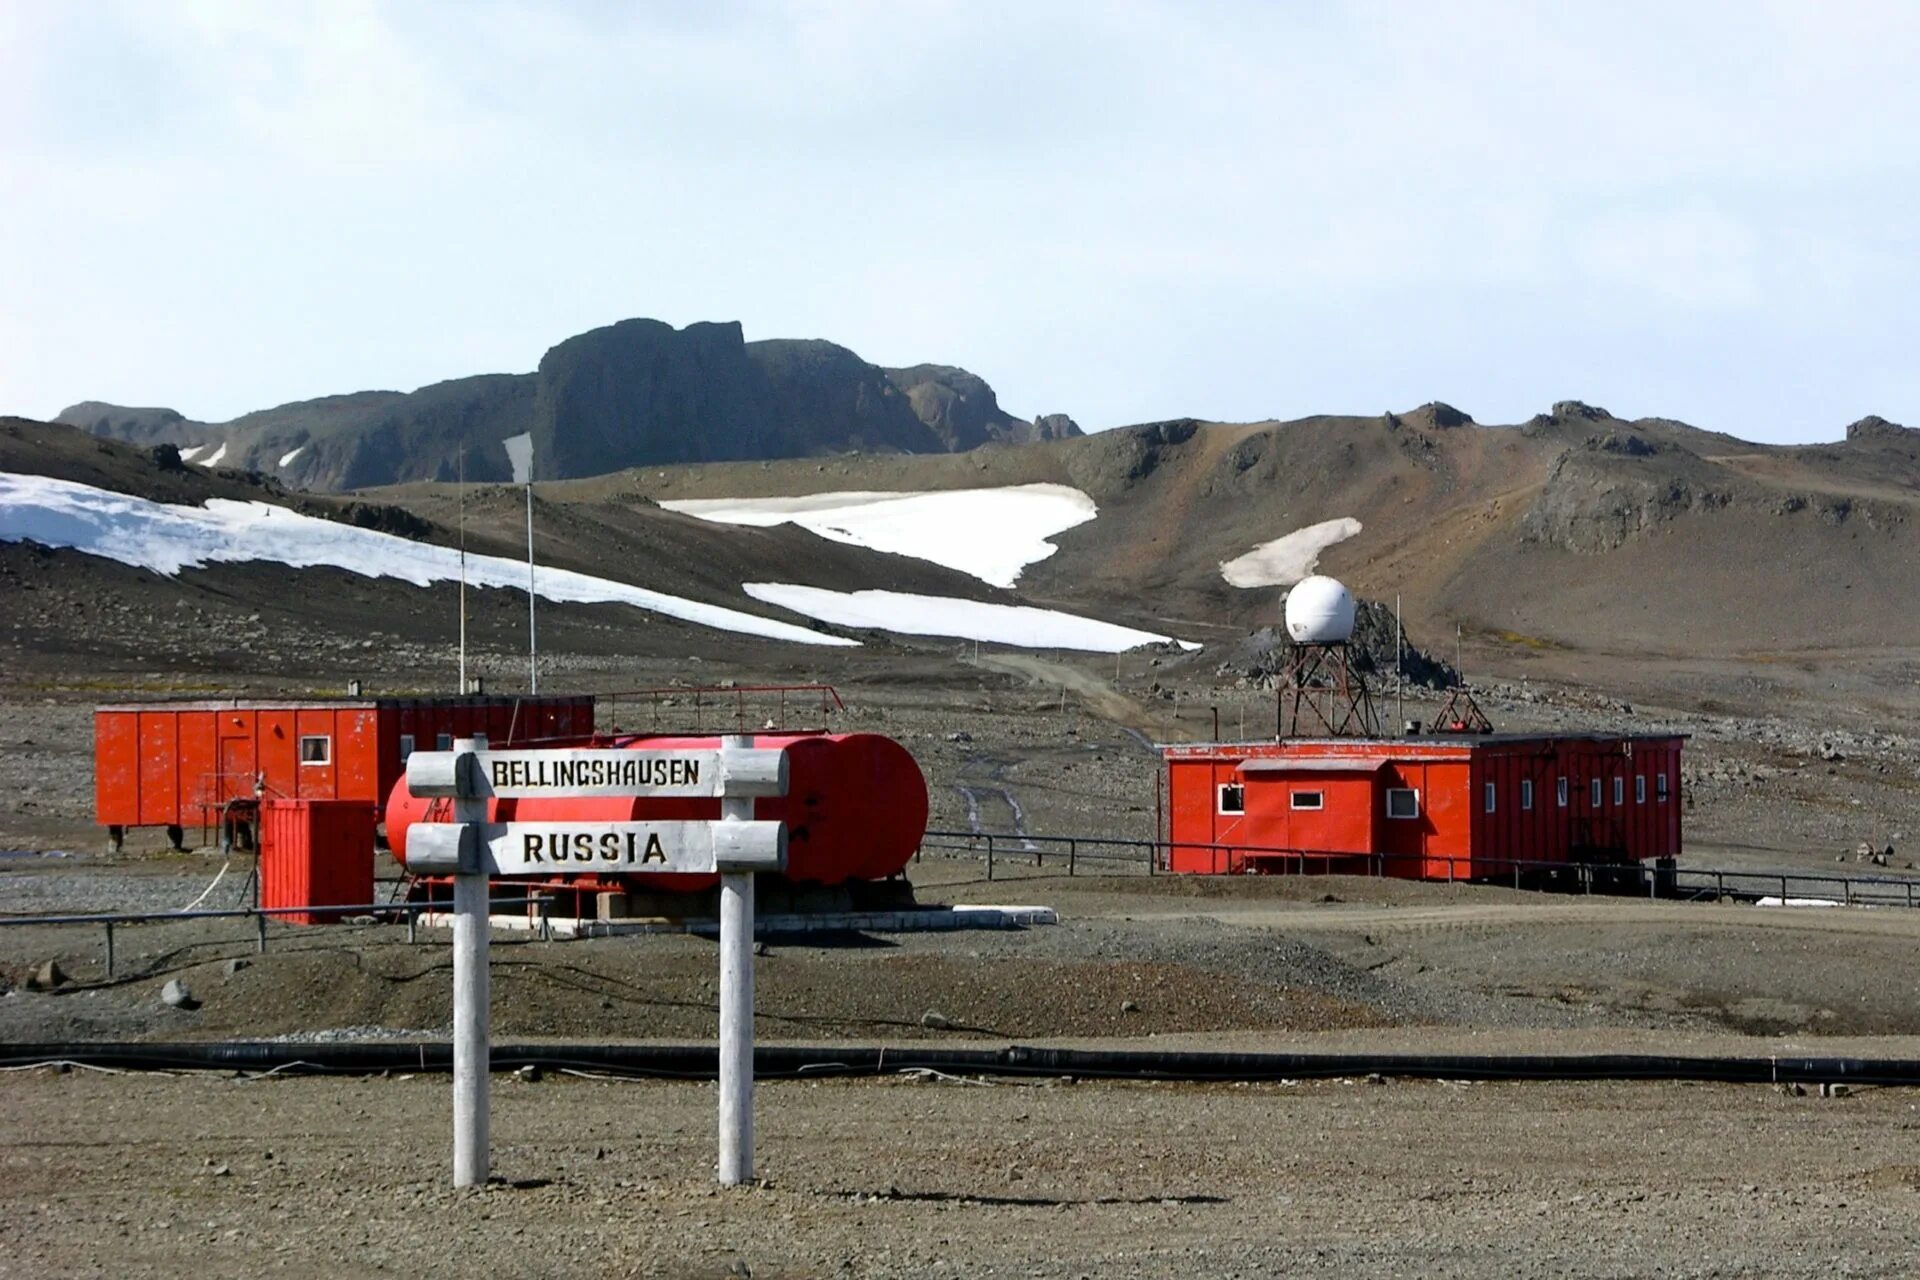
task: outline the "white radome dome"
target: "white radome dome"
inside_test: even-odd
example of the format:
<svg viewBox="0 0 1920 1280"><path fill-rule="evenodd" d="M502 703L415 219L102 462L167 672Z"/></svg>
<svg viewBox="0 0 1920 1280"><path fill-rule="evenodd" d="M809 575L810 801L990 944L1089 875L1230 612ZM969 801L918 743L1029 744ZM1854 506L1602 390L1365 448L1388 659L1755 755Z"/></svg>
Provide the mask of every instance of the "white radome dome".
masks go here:
<svg viewBox="0 0 1920 1280"><path fill-rule="evenodd" d="M1288 633L1296 643L1328 644L1345 642L1350 639L1354 629L1356 605L1351 592L1340 582L1330 577L1316 575L1303 580L1292 588L1285 599L1285 622Z"/></svg>

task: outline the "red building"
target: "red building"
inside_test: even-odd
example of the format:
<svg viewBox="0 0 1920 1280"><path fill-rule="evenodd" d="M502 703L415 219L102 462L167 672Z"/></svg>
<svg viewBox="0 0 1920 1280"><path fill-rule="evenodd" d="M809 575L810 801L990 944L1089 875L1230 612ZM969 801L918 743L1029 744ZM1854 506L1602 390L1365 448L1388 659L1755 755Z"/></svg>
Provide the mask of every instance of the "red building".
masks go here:
<svg viewBox="0 0 1920 1280"><path fill-rule="evenodd" d="M1675 858L1682 848L1678 765L1684 737L1487 734L1393 739L1329 739L1165 746L1167 869L1178 873L1225 874L1271 871L1371 872L1417 880L1509 879L1517 862L1615 865Z"/></svg>
<svg viewBox="0 0 1920 1280"><path fill-rule="evenodd" d="M447 749L455 738L486 734L497 747L585 739L594 729L594 698L590 696L546 697L347 698L304 701L161 701L96 708L95 718L96 820L117 844L127 827L164 825L178 843L186 826L220 829L236 810L251 812L263 797L383 804L412 749Z"/></svg>

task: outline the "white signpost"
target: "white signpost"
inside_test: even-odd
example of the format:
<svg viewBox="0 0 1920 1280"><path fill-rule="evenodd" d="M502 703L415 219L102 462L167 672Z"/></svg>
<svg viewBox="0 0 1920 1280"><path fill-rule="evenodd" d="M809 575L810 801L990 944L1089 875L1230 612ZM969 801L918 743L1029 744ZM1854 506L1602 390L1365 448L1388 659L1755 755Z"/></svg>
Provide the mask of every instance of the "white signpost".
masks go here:
<svg viewBox="0 0 1920 1280"><path fill-rule="evenodd" d="M414 824L407 833L407 866L413 872L451 875L454 882L454 1185L479 1186L488 1177L490 1040L488 883L490 877L599 873L626 875L720 873L719 1182L729 1186L752 1177L754 873L785 868L785 827L751 818L754 798L786 794L787 762L784 750L752 748L748 737L729 736L718 750L636 750L598 749L488 751L484 739L457 740L450 752L416 752L408 758L407 782L414 796L452 798L452 822ZM494 797L719 797L719 821L487 822L487 799Z"/></svg>

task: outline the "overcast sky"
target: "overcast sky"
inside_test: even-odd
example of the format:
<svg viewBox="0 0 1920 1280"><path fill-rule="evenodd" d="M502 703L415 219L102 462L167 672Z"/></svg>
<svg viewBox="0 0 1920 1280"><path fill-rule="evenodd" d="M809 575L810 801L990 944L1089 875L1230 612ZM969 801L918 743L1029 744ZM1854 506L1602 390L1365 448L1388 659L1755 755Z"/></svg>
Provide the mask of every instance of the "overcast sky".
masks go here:
<svg viewBox="0 0 1920 1280"><path fill-rule="evenodd" d="M960 363L988 379L1015 414L1066 411L1089 429L1182 415L1233 420L1402 409L1443 398L1486 422L1517 422L1565 397L1769 440L1831 439L1864 413L1920 424L1914 317L1920 292L1920 5L1908 3L1098 3L540 4L52 3L0 0L0 411L44 417L81 398L170 407L206 420L315 395L530 368L562 337L625 317L742 321L748 337L829 337L879 364Z"/></svg>

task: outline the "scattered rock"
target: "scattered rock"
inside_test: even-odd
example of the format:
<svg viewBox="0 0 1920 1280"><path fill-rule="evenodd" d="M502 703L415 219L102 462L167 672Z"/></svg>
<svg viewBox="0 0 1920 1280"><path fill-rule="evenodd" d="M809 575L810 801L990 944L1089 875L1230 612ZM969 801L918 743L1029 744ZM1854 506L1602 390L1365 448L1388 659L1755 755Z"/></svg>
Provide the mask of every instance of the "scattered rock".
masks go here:
<svg viewBox="0 0 1920 1280"><path fill-rule="evenodd" d="M248 967L251 963L247 958L236 957L227 959L222 966L224 978L230 979L240 971Z"/></svg>
<svg viewBox="0 0 1920 1280"><path fill-rule="evenodd" d="M529 1063L516 1070L515 1075L519 1080L530 1083L539 1081L543 1074L540 1065Z"/></svg>
<svg viewBox="0 0 1920 1280"><path fill-rule="evenodd" d="M1125 1000L1121 1002L1120 1009L1121 1013L1135 1013L1139 1012L1140 1007L1136 1001L1130 1000Z"/></svg>
<svg viewBox="0 0 1920 1280"><path fill-rule="evenodd" d="M1841 1083L1822 1083L1820 1087L1820 1096L1827 1098L1844 1098L1850 1096L1852 1092L1851 1086Z"/></svg>
<svg viewBox="0 0 1920 1280"><path fill-rule="evenodd" d="M934 1029L946 1029L952 1026L951 1020L938 1011L928 1010L921 1015L920 1022L923 1027Z"/></svg>
<svg viewBox="0 0 1920 1280"><path fill-rule="evenodd" d="M26 980L25 989L32 991L51 991L65 984L69 979L56 960L50 959L39 966Z"/></svg>
<svg viewBox="0 0 1920 1280"><path fill-rule="evenodd" d="M161 1000L170 1007L186 1010L198 1009L200 1003L193 995L188 987L178 979L171 979L162 987Z"/></svg>
<svg viewBox="0 0 1920 1280"><path fill-rule="evenodd" d="M967 743L973 741L972 735L965 731L955 731L947 734L945 739L949 742L958 743Z"/></svg>

